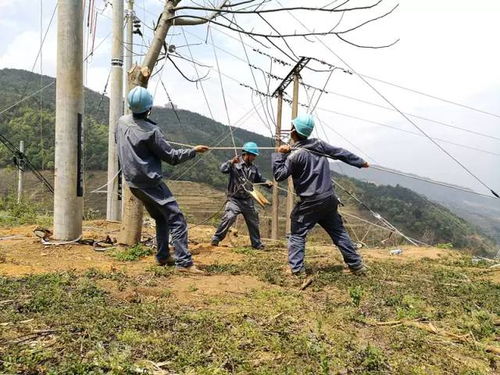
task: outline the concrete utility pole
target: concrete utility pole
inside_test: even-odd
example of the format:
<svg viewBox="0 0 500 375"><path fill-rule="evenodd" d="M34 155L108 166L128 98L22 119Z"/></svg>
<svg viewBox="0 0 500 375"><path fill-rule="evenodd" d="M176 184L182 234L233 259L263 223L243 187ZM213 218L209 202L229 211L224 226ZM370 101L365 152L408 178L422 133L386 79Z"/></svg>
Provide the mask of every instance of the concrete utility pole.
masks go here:
<svg viewBox="0 0 500 375"><path fill-rule="evenodd" d="M301 58L294 67L283 80L279 86L272 95L274 97L278 97L278 110L279 118L278 122L281 126L281 117L283 93L293 80L293 89L292 112L292 121L298 114L298 102L300 81L300 72L308 63L311 59L307 57L301 57ZM294 205L293 182L291 176L288 180L288 191L286 209L286 234L289 235L291 231L291 222L290 215ZM274 212L274 210L279 210L274 207L274 189L273 191L273 231L278 225L279 216ZM277 126L277 136L279 135ZM281 127L279 131L281 134Z"/></svg>
<svg viewBox="0 0 500 375"><path fill-rule="evenodd" d="M17 202L20 203L22 199L23 189L23 182L24 162L24 141L20 141L19 146L20 155L20 159L18 161L18 185L17 198Z"/></svg>
<svg viewBox="0 0 500 375"><path fill-rule="evenodd" d="M290 216L293 209L294 203L294 187L292 177L288 177L288 187L286 207L286 233L287 235L291 233L291 220ZM299 80L300 76L298 71L295 71L293 77L293 91L292 110L292 114L291 118L292 120L296 118L298 114L298 109L299 87ZM290 143L293 144L293 142L290 138Z"/></svg>
<svg viewBox="0 0 500 375"><path fill-rule="evenodd" d="M278 183L275 179L272 192L272 220L271 235L271 239L276 240L279 238L279 188ZM281 132L282 118L283 96L283 91L278 92L277 113L277 117L275 137L275 147L278 148L281 144Z"/></svg>
<svg viewBox="0 0 500 375"><path fill-rule="evenodd" d="M81 236L82 230L83 206L83 170L82 166L83 146L83 113L84 107L83 84L83 14L82 1L68 0L58 0L57 58L55 149L55 180L54 203L54 235L57 240L74 240Z"/></svg>
<svg viewBox="0 0 500 375"><path fill-rule="evenodd" d="M128 106L127 101L127 96L131 88L131 83L128 78L129 71L132 69L133 61L133 23L135 18L134 5L134 0L128 0L127 4L126 17L126 38L124 56L125 54L125 65L124 80L125 82L124 99L125 114L130 114L131 112Z"/></svg>
<svg viewBox="0 0 500 375"><path fill-rule="evenodd" d="M107 204L106 217L108 221L118 221L121 217L121 199L119 196L119 170L115 139L115 131L118 120L123 115L123 30L124 8L124 0L113 0L112 5L113 9L112 26L112 52L111 67L110 90L109 124L108 129L108 169L107 178L108 182L107 193Z"/></svg>

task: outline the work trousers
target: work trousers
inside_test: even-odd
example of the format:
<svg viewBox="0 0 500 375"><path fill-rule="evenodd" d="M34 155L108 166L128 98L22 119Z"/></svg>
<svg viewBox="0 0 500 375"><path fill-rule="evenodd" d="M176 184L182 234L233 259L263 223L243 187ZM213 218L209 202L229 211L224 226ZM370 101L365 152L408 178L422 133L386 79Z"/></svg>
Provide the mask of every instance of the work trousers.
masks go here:
<svg viewBox="0 0 500 375"><path fill-rule="evenodd" d="M259 223L259 217L254 205L254 202L252 198L245 199L229 198L227 202L226 201L225 211L223 215L222 220L211 241L220 242L225 238L230 228L235 222L238 215L242 214L247 225L252 247L259 248L263 245L260 238Z"/></svg>
<svg viewBox="0 0 500 375"><path fill-rule="evenodd" d="M161 182L160 184L154 187L146 188L130 188L131 192L143 203L150 216L155 220L156 225L157 252L156 257L159 263L164 263L169 256L169 232L172 237L172 243L174 247L174 256L176 266L183 267L190 267L193 263L192 256L188 249L188 230L186 220L170 190L165 183Z"/></svg>
<svg viewBox="0 0 500 375"><path fill-rule="evenodd" d="M325 198L317 200L307 200L297 203L291 214L291 233L288 244L289 250L289 262L292 272L299 272L304 270L305 244L307 234L318 224L328 233L334 243L339 249L346 264L352 269L356 269L362 266L362 260L347 232L344 227L341 215L338 212L338 201L334 194Z"/></svg>

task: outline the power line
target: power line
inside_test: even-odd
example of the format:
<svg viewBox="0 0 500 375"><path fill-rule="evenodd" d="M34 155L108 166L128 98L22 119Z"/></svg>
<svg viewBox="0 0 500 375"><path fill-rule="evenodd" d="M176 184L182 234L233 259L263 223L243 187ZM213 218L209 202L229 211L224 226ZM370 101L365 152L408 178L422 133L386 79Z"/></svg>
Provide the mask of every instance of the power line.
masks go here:
<svg viewBox="0 0 500 375"><path fill-rule="evenodd" d="M344 113L324 108L318 108L319 110L349 118L387 128L421 137L425 137L422 134L403 129L387 124L375 121ZM500 156L500 153L489 151L458 143L439 138L433 137L434 140L445 143L479 152L497 156Z"/></svg>
<svg viewBox="0 0 500 375"><path fill-rule="evenodd" d="M468 129L454 125L441 121L418 115L406 112L404 113L407 115L419 119L431 122L440 125L487 138L496 140L500 140L500 137L494 136ZM302 86L312 88L321 92L321 93L334 95L373 106L392 111L399 112L393 108L364 100L336 92L329 91L308 85L302 82ZM244 60L230 52L216 45L216 48L237 59L243 62L246 62ZM275 76L254 65L250 65L254 68L262 71L273 79L280 79L280 77ZM459 146L461 146L460 144L449 142L450 141L441 140L441 141ZM228 34L214 27L211 28L226 35ZM261 54L270 58L275 59L270 55L263 53ZM470 146L463 146L472 149L482 152L483 150L471 148ZM333 69L338 68L333 65L323 62L333 68ZM496 154L491 152L484 151L485 153ZM257 86L257 92L260 92ZM237 39L231 36L233 39L238 40ZM249 46L246 42L245 45ZM409 134L415 134L414 132Z"/></svg>
<svg viewBox="0 0 500 375"><path fill-rule="evenodd" d="M410 134L421 137L426 137L419 133L414 132L396 127L391 125L379 122L340 112L329 109L323 108L316 108L319 110L330 113L342 116L361 121L388 128L398 131ZM496 156L500 156L500 153L498 153L462 144L454 142L439 138L433 137L434 140L445 143L464 148L478 152ZM261 96L271 97L271 95L267 94L252 87L248 85L239 82L234 78L223 74L234 81L239 83L243 87L247 88L251 90L255 93ZM310 104L299 103L299 105L303 107L310 108ZM284 102L291 103L291 100L287 99L284 99Z"/></svg>
<svg viewBox="0 0 500 375"><path fill-rule="evenodd" d="M372 80L401 89L415 93L421 95L437 100L451 104L480 113L492 116L500 119L500 115L498 114L486 111L464 104L453 101L433 95L420 91L397 84L386 81L381 79L366 75L360 74L357 75Z"/></svg>
<svg viewBox="0 0 500 375"><path fill-rule="evenodd" d="M354 73L368 86L378 95L393 108L403 117L411 124L416 128L427 138L434 144L444 153L453 160L463 169L471 176L492 193L495 197L500 198L500 197L496 192L474 173L468 168L460 161L450 153L436 141L433 139L422 129L405 114L396 106L385 96L365 79L365 77L360 75L343 59L320 38L314 35L316 39ZM307 30L310 30L296 17L290 12L288 12L291 16ZM281 5L281 1L277 0L280 5Z"/></svg>
<svg viewBox="0 0 500 375"><path fill-rule="evenodd" d="M23 152L22 152L4 136L0 133L0 143L4 144L5 147L12 153L15 158L18 158L18 160L22 160L24 163L42 183L52 193L54 193L54 190L52 186L48 181L38 170L31 162Z"/></svg>
<svg viewBox="0 0 500 375"><path fill-rule="evenodd" d="M441 121L418 115L406 112L404 113L410 116L419 119L431 122L436 124L470 133L476 135L496 140L500 140L500 137L498 137L479 132L461 127L454 125ZM397 112L393 108L378 104L358 98L339 93L338 92L326 91L325 94L329 94L334 95L365 104L392 111Z"/></svg>
<svg viewBox="0 0 500 375"><path fill-rule="evenodd" d="M0 115L15 107L30 98L37 95L37 94L41 92L47 88L55 84L55 80L53 80L53 81L39 89L29 95L24 97L11 105L0 111Z"/></svg>

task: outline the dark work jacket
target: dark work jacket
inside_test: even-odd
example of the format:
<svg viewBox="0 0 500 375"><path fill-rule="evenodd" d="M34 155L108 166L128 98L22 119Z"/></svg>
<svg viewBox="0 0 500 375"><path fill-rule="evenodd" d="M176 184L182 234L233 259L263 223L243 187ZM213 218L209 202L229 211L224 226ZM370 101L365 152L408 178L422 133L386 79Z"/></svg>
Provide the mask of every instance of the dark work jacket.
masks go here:
<svg viewBox="0 0 500 375"><path fill-rule="evenodd" d="M172 165L176 165L196 157L196 152L191 149L174 149L167 141L157 125L152 120L135 118L131 115L125 115L119 119L115 134L118 156L124 177L129 186L135 188L145 188L157 186L162 181L162 175L161 162L164 161Z"/></svg>
<svg viewBox="0 0 500 375"><path fill-rule="evenodd" d="M232 164L230 160L221 164L220 171L225 174L229 174L229 178L227 195L229 198L244 199L250 199L251 197L249 193L245 189L251 191L253 188L251 183L263 183L267 180L263 178L258 168L255 164L248 164L240 158L239 162Z"/></svg>
<svg viewBox="0 0 500 375"><path fill-rule="evenodd" d="M317 139L308 139L294 143L291 153L286 154L276 153L272 153L273 172L274 178L278 181L282 181L292 176L293 181L296 194L303 200L310 200L321 199L330 195L334 194L330 168L328 158L340 160L350 165L360 168L365 162L363 159L344 149L330 145L327 143Z"/></svg>

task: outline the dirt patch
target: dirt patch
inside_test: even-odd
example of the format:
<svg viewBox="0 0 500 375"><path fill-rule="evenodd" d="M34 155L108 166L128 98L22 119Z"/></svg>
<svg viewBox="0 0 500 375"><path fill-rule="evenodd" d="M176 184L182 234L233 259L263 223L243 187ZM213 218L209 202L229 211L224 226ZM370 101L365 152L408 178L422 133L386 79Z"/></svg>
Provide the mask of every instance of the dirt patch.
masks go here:
<svg viewBox="0 0 500 375"><path fill-rule="evenodd" d="M441 249L433 247L424 248L424 247L405 246L401 246L396 249L402 249L402 254L398 255L391 255L390 252L393 249L362 249L361 252L364 258L369 259L377 260L378 259L392 259L396 261L402 261L400 262L425 258L434 259L440 259L446 257L454 257L455 253L451 250Z"/></svg>
<svg viewBox="0 0 500 375"><path fill-rule="evenodd" d="M115 298L129 302L139 302L155 300L167 298L183 305L198 306L205 306L209 305L213 302L213 298L222 297L226 298L225 304L232 299L244 298L250 293L256 290L262 290L272 288L269 285L251 276L241 275L214 275L198 276L174 275L167 278L163 278L143 280L139 283L141 285L131 287L130 285L125 288L120 287L120 282L115 280L97 280L96 284L108 292Z"/></svg>
<svg viewBox="0 0 500 375"><path fill-rule="evenodd" d="M205 300L214 297L225 295L232 295L236 297L243 297L255 290L261 290L269 287L269 285L259 280L254 277L242 275L214 275L212 276L204 276L184 278L176 278L169 280L168 285L176 299L182 303L190 303L196 300Z"/></svg>

